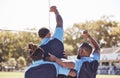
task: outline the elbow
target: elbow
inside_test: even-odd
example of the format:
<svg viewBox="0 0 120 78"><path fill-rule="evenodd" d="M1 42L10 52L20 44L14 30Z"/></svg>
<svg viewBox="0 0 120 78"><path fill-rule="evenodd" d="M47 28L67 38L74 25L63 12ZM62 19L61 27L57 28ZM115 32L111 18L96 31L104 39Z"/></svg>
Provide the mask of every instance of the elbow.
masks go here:
<svg viewBox="0 0 120 78"><path fill-rule="evenodd" d="M69 76L74 77L78 76L77 75L77 72L73 69L71 69L69 73Z"/></svg>

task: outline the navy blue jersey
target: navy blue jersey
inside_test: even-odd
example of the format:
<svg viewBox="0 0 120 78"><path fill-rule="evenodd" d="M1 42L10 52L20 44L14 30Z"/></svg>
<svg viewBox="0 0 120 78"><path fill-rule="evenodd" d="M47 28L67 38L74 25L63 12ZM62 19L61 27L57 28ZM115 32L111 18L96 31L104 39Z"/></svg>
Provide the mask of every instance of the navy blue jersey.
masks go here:
<svg viewBox="0 0 120 78"><path fill-rule="evenodd" d="M87 61L83 63L81 68L80 71L78 78L96 78L96 77L98 66L99 65L97 60L96 60L89 62Z"/></svg>
<svg viewBox="0 0 120 78"><path fill-rule="evenodd" d="M44 57L50 56L47 54L50 53L54 55L59 58L65 58L64 55L64 46L62 42L56 38L55 38L51 40L46 44L44 45L39 46L44 50Z"/></svg>
<svg viewBox="0 0 120 78"><path fill-rule="evenodd" d="M56 78L57 76L56 69L54 65L52 64L42 64L40 65L35 67L31 67L30 69L26 71L25 76L25 78Z"/></svg>

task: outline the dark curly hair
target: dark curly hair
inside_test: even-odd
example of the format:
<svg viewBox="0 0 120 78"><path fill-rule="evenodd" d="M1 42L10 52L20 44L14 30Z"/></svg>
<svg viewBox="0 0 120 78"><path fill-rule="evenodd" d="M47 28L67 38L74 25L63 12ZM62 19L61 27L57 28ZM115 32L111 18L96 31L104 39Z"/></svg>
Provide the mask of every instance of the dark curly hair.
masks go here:
<svg viewBox="0 0 120 78"><path fill-rule="evenodd" d="M44 51L40 46L39 48L36 44L30 43L29 42L28 47L30 55L30 56L34 61L42 59L44 57L42 57L44 53Z"/></svg>

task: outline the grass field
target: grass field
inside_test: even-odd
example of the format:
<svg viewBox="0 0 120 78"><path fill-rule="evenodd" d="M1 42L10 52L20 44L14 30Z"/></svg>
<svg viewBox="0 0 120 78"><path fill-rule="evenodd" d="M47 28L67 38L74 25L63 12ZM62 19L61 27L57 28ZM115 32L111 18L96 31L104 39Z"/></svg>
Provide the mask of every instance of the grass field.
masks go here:
<svg viewBox="0 0 120 78"><path fill-rule="evenodd" d="M24 78L24 76L23 72L0 72L0 78Z"/></svg>
<svg viewBox="0 0 120 78"><path fill-rule="evenodd" d="M120 75L97 75L97 77L95 78L120 78Z"/></svg>
<svg viewBox="0 0 120 78"><path fill-rule="evenodd" d="M24 78L24 73L22 72L0 72L0 78ZM120 75L97 75L97 77L95 78L120 78Z"/></svg>

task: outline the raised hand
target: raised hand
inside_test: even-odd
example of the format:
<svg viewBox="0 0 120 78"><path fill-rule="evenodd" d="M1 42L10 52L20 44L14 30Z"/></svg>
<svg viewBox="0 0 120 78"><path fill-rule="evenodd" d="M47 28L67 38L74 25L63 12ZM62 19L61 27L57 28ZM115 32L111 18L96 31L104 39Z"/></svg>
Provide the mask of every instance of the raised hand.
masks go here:
<svg viewBox="0 0 120 78"><path fill-rule="evenodd" d="M59 15L59 13L56 7L57 6L51 6L50 8L50 12L53 12L57 15Z"/></svg>
<svg viewBox="0 0 120 78"><path fill-rule="evenodd" d="M56 7L57 6L51 6L50 8L50 12L55 12L57 10Z"/></svg>
<svg viewBox="0 0 120 78"><path fill-rule="evenodd" d="M84 38L88 38L90 36L87 30L84 30L83 32L83 36Z"/></svg>

